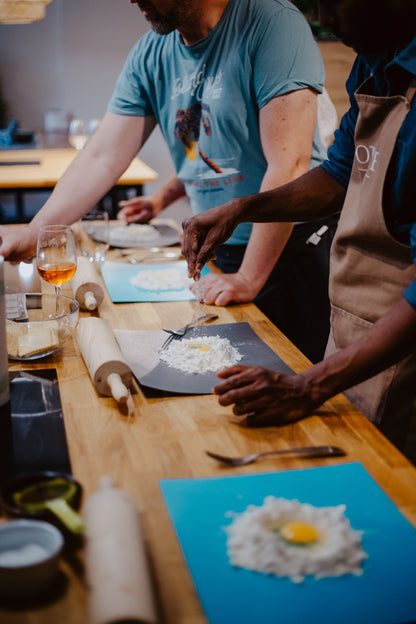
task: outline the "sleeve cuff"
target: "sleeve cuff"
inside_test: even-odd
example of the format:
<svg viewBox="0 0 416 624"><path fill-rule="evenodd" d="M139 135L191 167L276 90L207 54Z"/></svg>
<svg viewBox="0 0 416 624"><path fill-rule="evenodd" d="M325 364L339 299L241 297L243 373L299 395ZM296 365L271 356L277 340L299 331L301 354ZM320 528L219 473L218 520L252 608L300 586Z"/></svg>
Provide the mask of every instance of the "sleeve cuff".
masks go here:
<svg viewBox="0 0 416 624"><path fill-rule="evenodd" d="M416 281L414 281L403 291L403 295L407 302L416 310Z"/></svg>

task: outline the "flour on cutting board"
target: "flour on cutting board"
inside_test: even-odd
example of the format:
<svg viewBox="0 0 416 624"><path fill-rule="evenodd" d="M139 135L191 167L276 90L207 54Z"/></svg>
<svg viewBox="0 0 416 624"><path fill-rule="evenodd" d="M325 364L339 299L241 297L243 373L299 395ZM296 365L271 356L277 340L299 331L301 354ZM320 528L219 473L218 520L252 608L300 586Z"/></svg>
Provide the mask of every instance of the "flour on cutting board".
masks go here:
<svg viewBox="0 0 416 624"><path fill-rule="evenodd" d="M234 517L233 523L226 528L227 536L227 550L231 565L279 577L289 577L294 583L301 583L308 574L317 578L334 577L350 574L361 576L363 572L362 563L368 556L361 546L363 531L353 530L345 514L346 506L341 504L333 507L316 507L307 503L271 496L267 496L261 506L250 505L240 514L228 514Z"/></svg>
<svg viewBox="0 0 416 624"><path fill-rule="evenodd" d="M232 366L241 360L242 356L237 349L232 346L228 338L221 338L218 336L203 336L195 338L177 340L173 340L166 349L162 349L159 353L160 359L170 366L181 370L188 373L205 373L209 371L217 371Z"/></svg>
<svg viewBox="0 0 416 624"><path fill-rule="evenodd" d="M185 267L183 270L177 269L153 270L144 270L140 271L129 280L131 284L141 289L154 291L173 290L182 290L188 288L192 284L193 280L187 276L187 271Z"/></svg>

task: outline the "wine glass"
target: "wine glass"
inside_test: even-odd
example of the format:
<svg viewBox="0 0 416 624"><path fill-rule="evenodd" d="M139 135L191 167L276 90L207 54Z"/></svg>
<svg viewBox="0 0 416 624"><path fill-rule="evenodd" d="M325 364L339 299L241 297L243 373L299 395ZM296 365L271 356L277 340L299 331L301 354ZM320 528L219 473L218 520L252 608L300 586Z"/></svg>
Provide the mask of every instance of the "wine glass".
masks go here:
<svg viewBox="0 0 416 624"><path fill-rule="evenodd" d="M78 151L82 149L85 145L88 139L89 132L87 126L87 122L82 119L72 119L69 125L68 138L69 143Z"/></svg>
<svg viewBox="0 0 416 624"><path fill-rule="evenodd" d="M40 226L38 237L36 263L39 274L45 281L54 285L56 295L61 295L61 285L67 282L74 276L77 266L77 259L75 242L71 226L59 225Z"/></svg>
<svg viewBox="0 0 416 624"><path fill-rule="evenodd" d="M90 137L94 135L100 124L101 120L97 118L92 118L94 119L90 119L87 123L87 133Z"/></svg>
<svg viewBox="0 0 416 624"><path fill-rule="evenodd" d="M104 209L96 207L85 215L78 221L77 226L78 240L81 254L89 259L90 262L94 262L100 265L105 261L106 254L109 248L110 232L110 224L108 212Z"/></svg>

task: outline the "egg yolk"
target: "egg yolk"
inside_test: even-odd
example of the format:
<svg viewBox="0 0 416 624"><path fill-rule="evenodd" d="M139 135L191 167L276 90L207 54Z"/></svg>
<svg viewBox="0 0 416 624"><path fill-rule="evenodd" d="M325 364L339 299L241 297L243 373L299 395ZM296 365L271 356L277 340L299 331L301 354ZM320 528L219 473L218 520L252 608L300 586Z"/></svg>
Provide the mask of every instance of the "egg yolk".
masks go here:
<svg viewBox="0 0 416 624"><path fill-rule="evenodd" d="M318 540L320 534L316 527L306 522L300 521L293 521L287 523L281 527L280 532L284 539L290 542L298 544L309 544Z"/></svg>
<svg viewBox="0 0 416 624"><path fill-rule="evenodd" d="M197 349L201 351L202 352L206 352L210 351L210 347L200 343L192 343L194 344L189 344L188 346L193 349Z"/></svg>

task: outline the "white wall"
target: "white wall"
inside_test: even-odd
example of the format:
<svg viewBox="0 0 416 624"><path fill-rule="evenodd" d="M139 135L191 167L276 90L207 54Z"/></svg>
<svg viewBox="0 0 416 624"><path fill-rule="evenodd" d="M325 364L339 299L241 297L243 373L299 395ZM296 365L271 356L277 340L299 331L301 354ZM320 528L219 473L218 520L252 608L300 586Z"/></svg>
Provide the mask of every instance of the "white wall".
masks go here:
<svg viewBox="0 0 416 624"><path fill-rule="evenodd" d="M128 0L54 0L47 7L47 15L43 20L25 25L0 25L0 79L11 118L18 119L24 128L43 129L45 111L50 108L62 109L78 117L89 118L100 118L104 113L116 80L129 50L142 33L148 31L148 25L136 5L131 5ZM148 191L152 191L173 174L173 165L160 133L156 131L150 138L139 156L159 173L159 182L148 186Z"/></svg>

